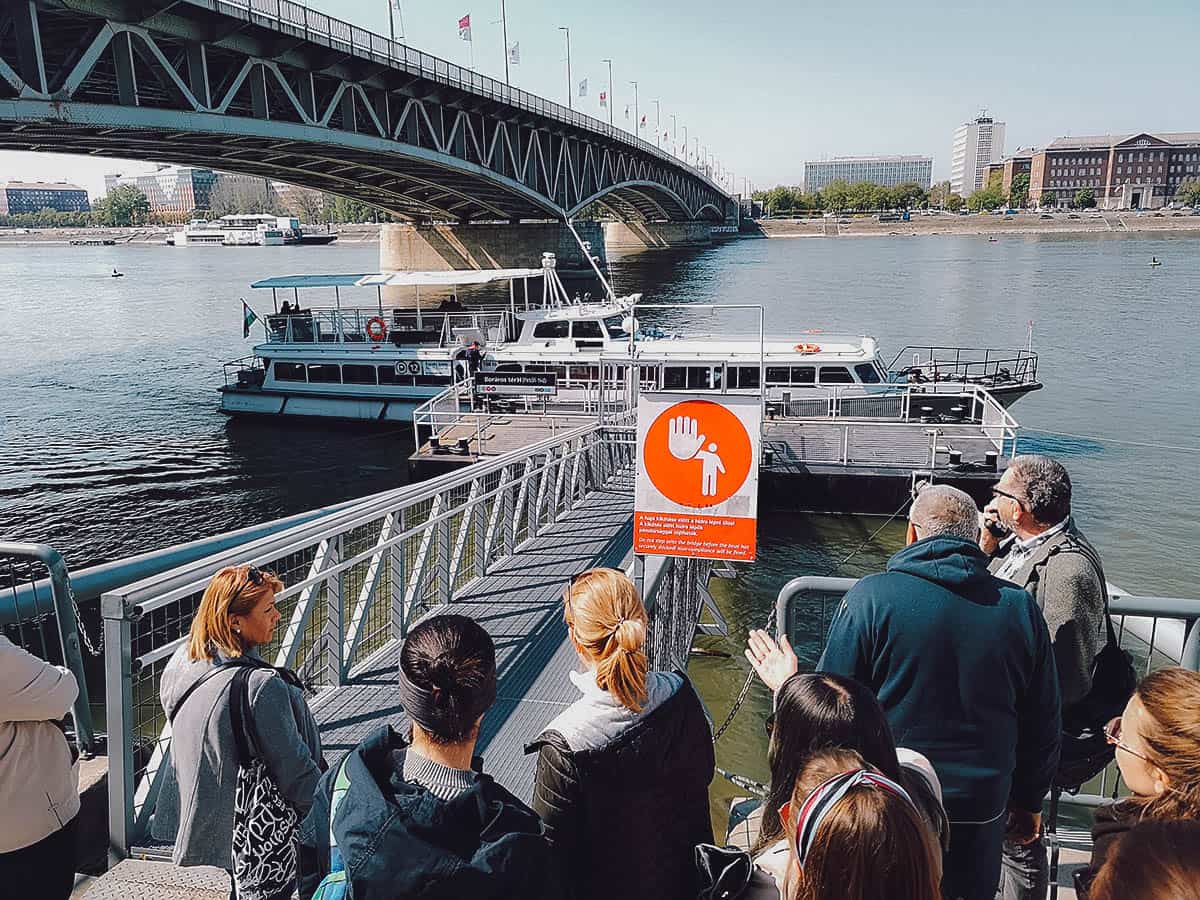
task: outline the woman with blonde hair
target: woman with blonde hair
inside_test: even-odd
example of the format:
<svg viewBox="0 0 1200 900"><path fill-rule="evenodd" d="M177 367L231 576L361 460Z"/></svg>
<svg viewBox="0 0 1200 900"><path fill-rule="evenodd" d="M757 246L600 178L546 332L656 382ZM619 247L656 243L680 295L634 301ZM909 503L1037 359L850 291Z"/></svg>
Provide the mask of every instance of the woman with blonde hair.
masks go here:
<svg viewBox="0 0 1200 900"><path fill-rule="evenodd" d="M222 568L211 580L194 617L187 640L175 651L159 683L161 703L172 726L171 761L177 790L178 827L174 837L174 862L178 865L212 865L232 872L236 892L244 874L235 870L232 845L241 755L262 761L282 797L300 819L308 812L321 771L321 746L317 725L308 707L300 680L289 670L273 667L259 658L259 649L271 643L280 616L274 597L285 586L276 576L251 565ZM290 897L295 877L294 821L289 834L279 835L281 857L290 859L292 882L285 891ZM162 837L163 823L156 821L155 834ZM248 873L243 882L255 881Z"/></svg>
<svg viewBox="0 0 1200 900"><path fill-rule="evenodd" d="M527 752L539 751L532 806L541 816L567 884L567 895L576 900L611 897L613 865L620 867L622 900L695 898L698 880L693 863L694 846L713 840L707 792L715 766L711 727L699 697L683 673L650 672L644 648L649 617L633 583L622 572L602 567L581 573L564 593L564 615L569 637L584 669L569 676L582 696L549 724Z"/></svg>

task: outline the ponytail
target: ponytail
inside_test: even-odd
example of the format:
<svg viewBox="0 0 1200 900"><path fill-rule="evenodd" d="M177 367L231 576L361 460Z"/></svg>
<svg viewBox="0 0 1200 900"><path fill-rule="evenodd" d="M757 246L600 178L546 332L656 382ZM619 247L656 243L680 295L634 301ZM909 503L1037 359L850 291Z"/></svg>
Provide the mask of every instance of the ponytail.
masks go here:
<svg viewBox="0 0 1200 900"><path fill-rule="evenodd" d="M648 660L644 651L648 622L648 616L634 585L625 574L614 569L598 568L586 572L575 579L564 597L566 621L572 630L575 643L595 665L596 687L611 693L624 707L639 713L647 699Z"/></svg>

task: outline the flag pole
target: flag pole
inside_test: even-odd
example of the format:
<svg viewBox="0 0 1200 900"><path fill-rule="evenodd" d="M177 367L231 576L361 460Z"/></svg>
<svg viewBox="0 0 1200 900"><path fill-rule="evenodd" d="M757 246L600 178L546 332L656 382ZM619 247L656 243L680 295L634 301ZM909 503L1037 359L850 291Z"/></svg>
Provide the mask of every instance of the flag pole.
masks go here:
<svg viewBox="0 0 1200 900"><path fill-rule="evenodd" d="M641 126L638 103L638 83L635 81L630 81L634 91L635 102L634 133L635 138L640 136L639 134L639 130Z"/></svg>
<svg viewBox="0 0 1200 900"><path fill-rule="evenodd" d="M572 95L573 93L573 81L571 71L570 48L570 30L568 26L560 26L559 29L565 32L566 46L566 55L568 87L567 96L569 109L573 109Z"/></svg>
<svg viewBox="0 0 1200 900"><path fill-rule="evenodd" d="M607 63L608 69L608 102L609 108L610 126L613 126L613 106L614 102L613 89L612 66L612 60L607 58L601 61Z"/></svg>
<svg viewBox="0 0 1200 900"><path fill-rule="evenodd" d="M510 63L509 56L509 48L507 38L507 32L506 9L505 0L501 0L502 30L505 65L505 72L506 84L510 84L510 72L509 67Z"/></svg>
<svg viewBox="0 0 1200 900"><path fill-rule="evenodd" d="M394 6L395 0L387 0L389 13L389 23L390 39L393 44L395 43L395 33L394 10Z"/></svg>

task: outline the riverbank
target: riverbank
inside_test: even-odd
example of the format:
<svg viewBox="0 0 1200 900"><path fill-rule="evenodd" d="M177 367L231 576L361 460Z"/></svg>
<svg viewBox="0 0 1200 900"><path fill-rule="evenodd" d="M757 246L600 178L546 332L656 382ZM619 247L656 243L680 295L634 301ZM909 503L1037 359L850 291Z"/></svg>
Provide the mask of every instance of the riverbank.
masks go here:
<svg viewBox="0 0 1200 900"><path fill-rule="evenodd" d="M873 216L844 216L836 218L782 219L763 219L754 223L762 236L773 238L942 235L1061 234L1100 233L1188 233L1200 235L1200 217L1176 212L1146 213L1082 211L1073 213L997 215L976 214L964 216L950 214L914 215L910 221L879 221Z"/></svg>
<svg viewBox="0 0 1200 900"><path fill-rule="evenodd" d="M119 245L166 245L166 238L182 226L152 226L117 228L0 228L0 246L63 245L84 241L94 244L110 240ZM379 224L363 224L346 224L331 226L331 232L338 235L338 244L379 243Z"/></svg>

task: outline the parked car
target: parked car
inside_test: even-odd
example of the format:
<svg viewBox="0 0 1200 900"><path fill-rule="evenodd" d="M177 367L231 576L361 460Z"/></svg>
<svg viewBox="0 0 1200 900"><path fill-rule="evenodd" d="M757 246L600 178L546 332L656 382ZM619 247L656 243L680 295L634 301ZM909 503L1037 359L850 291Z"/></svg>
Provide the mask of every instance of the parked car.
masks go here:
<svg viewBox="0 0 1200 900"><path fill-rule="evenodd" d="M1050 214L1046 213L1042 213L1038 218L1043 219L1052 220L1054 217Z"/></svg>

